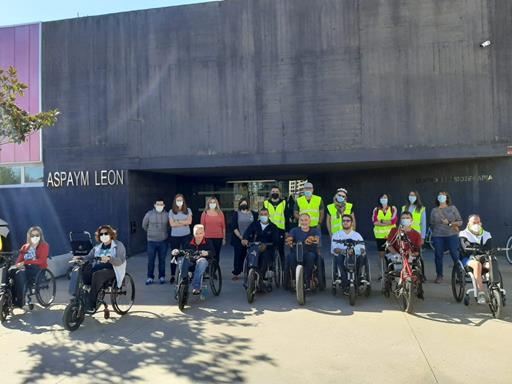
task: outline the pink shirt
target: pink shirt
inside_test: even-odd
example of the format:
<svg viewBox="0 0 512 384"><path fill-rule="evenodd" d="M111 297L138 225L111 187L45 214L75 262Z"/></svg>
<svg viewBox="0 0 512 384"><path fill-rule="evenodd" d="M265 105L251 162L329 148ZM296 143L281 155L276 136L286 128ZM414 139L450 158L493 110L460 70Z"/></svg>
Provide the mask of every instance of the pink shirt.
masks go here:
<svg viewBox="0 0 512 384"><path fill-rule="evenodd" d="M225 238L225 221L224 214L221 212L216 216L209 215L204 211L201 216L201 223L205 228L205 238Z"/></svg>

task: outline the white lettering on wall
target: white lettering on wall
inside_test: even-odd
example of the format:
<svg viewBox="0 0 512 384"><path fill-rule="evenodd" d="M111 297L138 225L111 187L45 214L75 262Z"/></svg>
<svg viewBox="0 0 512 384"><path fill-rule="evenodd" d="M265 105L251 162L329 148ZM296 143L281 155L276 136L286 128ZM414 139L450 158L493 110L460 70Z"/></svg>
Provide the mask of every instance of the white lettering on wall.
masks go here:
<svg viewBox="0 0 512 384"><path fill-rule="evenodd" d="M121 170L94 170L94 184L91 183L90 178L90 171L57 171L48 173L45 186L54 188L65 187L87 187L92 185L97 186L115 186L124 185L124 175L125 171Z"/></svg>

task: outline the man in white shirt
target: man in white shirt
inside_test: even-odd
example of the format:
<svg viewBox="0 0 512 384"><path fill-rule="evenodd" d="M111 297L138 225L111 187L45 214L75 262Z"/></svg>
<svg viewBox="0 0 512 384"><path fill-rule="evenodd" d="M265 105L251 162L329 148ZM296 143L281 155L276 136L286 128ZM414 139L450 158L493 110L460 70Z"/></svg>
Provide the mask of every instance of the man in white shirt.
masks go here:
<svg viewBox="0 0 512 384"><path fill-rule="evenodd" d="M360 234L352 229L353 220L351 215L345 214L342 217L342 229L332 235L331 244L331 252L334 258L334 264L338 269L342 282L342 288L344 293L348 293L348 281L347 272L345 268L345 253L347 246L338 242L344 240L365 241ZM364 244L359 244L355 246L355 251L358 258L357 266L358 272L360 264L364 266L365 260L361 258L366 257Z"/></svg>

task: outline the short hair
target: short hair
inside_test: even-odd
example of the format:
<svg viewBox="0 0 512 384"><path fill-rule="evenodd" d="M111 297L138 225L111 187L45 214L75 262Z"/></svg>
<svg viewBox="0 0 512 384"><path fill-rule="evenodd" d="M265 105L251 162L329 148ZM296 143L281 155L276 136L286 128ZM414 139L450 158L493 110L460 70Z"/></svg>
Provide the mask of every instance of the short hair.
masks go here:
<svg viewBox="0 0 512 384"><path fill-rule="evenodd" d="M276 189L280 190L279 186L278 185L274 185L271 187L271 191L272 189Z"/></svg>
<svg viewBox="0 0 512 384"><path fill-rule="evenodd" d="M451 197L449 193L445 191L439 191L436 196L435 203L436 206L439 206L440 204L437 198L438 195L442 193L446 195L446 205L448 206L452 205L452 201Z"/></svg>
<svg viewBox="0 0 512 384"><path fill-rule="evenodd" d="M405 211L401 213L401 217L404 216L408 216L412 218L412 214L408 211Z"/></svg>
<svg viewBox="0 0 512 384"><path fill-rule="evenodd" d="M194 224L193 230L193 234L195 235L197 230L199 229L203 229L204 232L204 225L200 224L196 224L195 226Z"/></svg>
<svg viewBox="0 0 512 384"><path fill-rule="evenodd" d="M343 214L342 217L342 219L347 218L351 220L352 222L353 220L353 219L351 215L347 214Z"/></svg>
<svg viewBox="0 0 512 384"><path fill-rule="evenodd" d="M95 233L95 238L97 242L101 242L100 239L100 233L102 230L106 230L110 236L112 241L117 239L117 231L111 226L107 224L105 224L100 226L99 226Z"/></svg>
<svg viewBox="0 0 512 384"><path fill-rule="evenodd" d="M262 207L259 211L260 212L269 212L269 211L266 207Z"/></svg>
<svg viewBox="0 0 512 384"><path fill-rule="evenodd" d="M311 218L311 216L307 213L300 213L299 218L303 216L308 217L310 220Z"/></svg>
<svg viewBox="0 0 512 384"><path fill-rule="evenodd" d="M477 219L475 218L481 219L480 215L475 213L474 213L468 216L468 222L472 219Z"/></svg>
<svg viewBox="0 0 512 384"><path fill-rule="evenodd" d="M161 197L157 198L155 201L155 203L158 202L161 202L159 201L164 202L164 199Z"/></svg>

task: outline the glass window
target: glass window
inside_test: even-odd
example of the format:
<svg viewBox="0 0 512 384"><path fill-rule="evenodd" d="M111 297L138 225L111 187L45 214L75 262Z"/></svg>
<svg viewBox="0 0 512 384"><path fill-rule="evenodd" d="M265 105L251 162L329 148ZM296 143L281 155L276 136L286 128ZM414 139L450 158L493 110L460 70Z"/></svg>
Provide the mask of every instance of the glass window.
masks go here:
<svg viewBox="0 0 512 384"><path fill-rule="evenodd" d="M4 185L21 184L21 167L19 166L1 166L0 169L0 185Z"/></svg>
<svg viewBox="0 0 512 384"><path fill-rule="evenodd" d="M41 165L32 165L28 166L25 166L24 175L24 183L39 183L43 182L44 177L43 174L43 166Z"/></svg>

